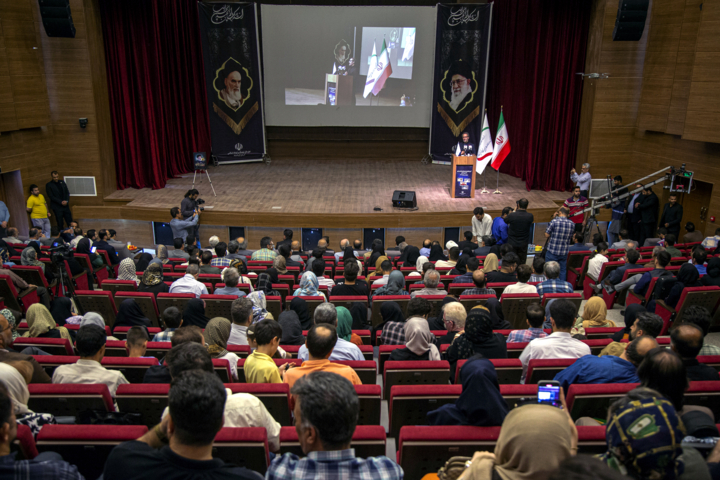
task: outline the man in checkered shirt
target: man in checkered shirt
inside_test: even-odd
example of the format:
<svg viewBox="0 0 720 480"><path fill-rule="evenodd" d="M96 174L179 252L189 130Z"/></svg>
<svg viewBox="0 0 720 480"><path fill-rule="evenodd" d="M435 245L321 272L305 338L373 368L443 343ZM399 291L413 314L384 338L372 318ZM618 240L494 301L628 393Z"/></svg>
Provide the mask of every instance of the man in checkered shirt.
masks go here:
<svg viewBox="0 0 720 480"><path fill-rule="evenodd" d="M384 324L382 331L381 340L383 345L404 345L406 342L404 330L405 322L393 321L389 321ZM421 297L417 297L411 299L408 303L406 321L414 317L418 317L427 320L428 317L432 310L432 306L427 299Z"/></svg>
<svg viewBox="0 0 720 480"><path fill-rule="evenodd" d="M180 311L177 307L168 307L163 311L161 319L162 324L165 328L165 330L155 335L152 341L155 342L171 342L175 331L179 328L182 323L182 315Z"/></svg>
<svg viewBox="0 0 720 480"><path fill-rule="evenodd" d="M393 480L404 478L403 470L393 461L386 456L370 457L366 459L357 458L350 442L357 423L359 404L357 393L350 382L339 375L327 372L317 371L303 377L294 384L291 393L295 397L294 416L298 439L305 457L301 458L292 453L276 456L267 470L266 480L340 479L351 480Z"/></svg>
<svg viewBox="0 0 720 480"><path fill-rule="evenodd" d="M545 237L549 239L545 257L547 262L554 261L558 263L560 267L560 280L565 282L566 278L567 257L572 237L575 230L575 224L567 218L569 213L568 209L563 207L558 210L557 215L550 223L545 233Z"/></svg>
<svg viewBox="0 0 720 480"><path fill-rule="evenodd" d="M554 261L545 262L544 270L545 276L549 279L536 286L538 293L541 297L546 294L551 293L573 293L574 291L573 287L568 281L559 280L560 268L558 262Z"/></svg>
<svg viewBox="0 0 720 480"><path fill-rule="evenodd" d="M467 289L461 292L461 296L470 295L487 295L485 294L497 295L495 290L486 288L486 281L485 274L481 268L474 271L472 277L475 288Z"/></svg>

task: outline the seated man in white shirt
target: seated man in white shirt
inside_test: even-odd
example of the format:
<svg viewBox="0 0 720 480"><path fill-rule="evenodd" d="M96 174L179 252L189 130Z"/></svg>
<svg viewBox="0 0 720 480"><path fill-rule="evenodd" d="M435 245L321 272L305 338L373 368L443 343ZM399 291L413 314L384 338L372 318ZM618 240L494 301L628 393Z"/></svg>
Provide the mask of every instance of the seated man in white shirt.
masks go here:
<svg viewBox="0 0 720 480"><path fill-rule="evenodd" d="M280 445L279 435L281 427L274 419L260 400L252 394L244 393L232 394L231 389L226 389L227 397L225 408L224 427L261 427L266 429L270 451L275 452L279 451ZM183 372L193 370L202 370L214 375L214 369L211 357L204 346L194 342L190 342L173 347L168 354L166 360L171 376L174 379L180 376ZM167 406L162 415L163 419L168 413Z"/></svg>
<svg viewBox="0 0 720 480"><path fill-rule="evenodd" d="M322 259L316 259L312 265L312 271L316 276L320 285L326 285L330 291L335 285L335 282L330 278L324 275L326 267L326 262Z"/></svg>
<svg viewBox="0 0 720 480"><path fill-rule="evenodd" d="M363 355L358 346L339 337L332 353L328 359L332 361L338 360L357 361L361 361L365 360ZM337 314L336 307L330 303L322 303L314 311L313 319L315 325L324 324L329 324L337 327ZM306 345L302 345L298 352L298 358L304 361L309 360L309 353Z"/></svg>
<svg viewBox="0 0 720 480"><path fill-rule="evenodd" d="M191 259L186 271L186 274L171 284L169 293L194 293L197 299L203 294L208 294L206 286L197 280L199 273L199 266L196 259Z"/></svg>
<svg viewBox="0 0 720 480"><path fill-rule="evenodd" d="M581 341L572 337L570 332L577 318L577 309L573 303L564 299L555 299L549 307L553 333L549 336L532 340L525 348L520 356L520 360L523 366L523 372L521 383L525 383L525 378L530 360L535 359L558 359L577 358L591 354L590 347Z"/></svg>
<svg viewBox="0 0 720 480"><path fill-rule="evenodd" d="M228 339L228 345L249 345L247 337L247 330L253 319L253 304L248 298L240 298L233 301L231 305L231 320L232 322L230 335Z"/></svg>
<svg viewBox="0 0 720 480"><path fill-rule="evenodd" d="M108 370L100 364L105 352L106 336L105 329L96 325L85 325L80 328L76 336L76 345L80 358L75 364L63 365L55 369L52 379L52 383L59 384L96 384L103 383L107 386L113 399L119 385L130 383L119 370Z"/></svg>
<svg viewBox="0 0 720 480"><path fill-rule="evenodd" d="M533 285L529 285L527 282L529 281L532 274L532 267L526 264L520 264L516 270L518 282L512 285L507 286L502 293L537 293L537 288Z"/></svg>
<svg viewBox="0 0 720 480"><path fill-rule="evenodd" d="M459 259L460 252L459 247L455 246L448 249L448 255L449 259L447 261L441 260L436 261L435 266L436 268L441 267L454 267L457 263Z"/></svg>
<svg viewBox="0 0 720 480"><path fill-rule="evenodd" d="M387 285L388 280L389 276L392 271L392 263L388 260L386 260L381 263L381 267L383 274L382 278L373 281L373 285Z"/></svg>

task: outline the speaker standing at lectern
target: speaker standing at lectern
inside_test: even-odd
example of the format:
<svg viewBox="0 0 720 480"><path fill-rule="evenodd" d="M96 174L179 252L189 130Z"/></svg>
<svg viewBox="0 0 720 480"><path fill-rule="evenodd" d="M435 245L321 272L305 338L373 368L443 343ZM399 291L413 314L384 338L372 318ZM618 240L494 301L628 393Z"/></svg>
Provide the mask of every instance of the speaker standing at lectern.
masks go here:
<svg viewBox="0 0 720 480"><path fill-rule="evenodd" d="M466 131L462 135L462 141L457 144L455 154L458 156L466 156L475 155L475 149L473 144L469 140L469 135Z"/></svg>

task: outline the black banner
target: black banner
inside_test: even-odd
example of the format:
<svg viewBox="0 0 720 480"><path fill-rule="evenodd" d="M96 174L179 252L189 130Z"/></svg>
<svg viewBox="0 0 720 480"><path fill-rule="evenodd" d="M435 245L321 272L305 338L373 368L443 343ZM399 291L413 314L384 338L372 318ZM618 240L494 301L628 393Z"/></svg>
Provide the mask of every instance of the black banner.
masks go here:
<svg viewBox="0 0 720 480"><path fill-rule="evenodd" d="M208 101L210 127L212 142L212 153L219 162L261 160L266 151L263 111L262 81L260 68L256 8L255 3L220 3L198 2L200 26Z"/></svg>
<svg viewBox="0 0 720 480"><path fill-rule="evenodd" d="M437 5L437 21L432 116L430 138L430 153L434 163L451 163L453 154L462 138L462 133L467 132L476 153L480 141L484 110L492 4L467 4Z"/></svg>

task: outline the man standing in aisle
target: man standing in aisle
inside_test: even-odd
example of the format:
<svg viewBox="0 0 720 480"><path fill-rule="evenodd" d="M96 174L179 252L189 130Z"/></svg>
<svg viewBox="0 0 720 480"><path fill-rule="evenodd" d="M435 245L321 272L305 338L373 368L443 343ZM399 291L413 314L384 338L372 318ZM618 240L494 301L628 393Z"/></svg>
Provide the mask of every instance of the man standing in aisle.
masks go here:
<svg viewBox="0 0 720 480"><path fill-rule="evenodd" d="M483 236L487 236L492 234L492 229L493 221L491 216L485 213L483 207L476 207L473 212L473 216L471 220L473 237L473 241L479 244Z"/></svg>
<svg viewBox="0 0 720 480"><path fill-rule="evenodd" d="M607 230L608 242L609 246L615 244L618 240L618 235L622 228L622 219L625 212L625 200L616 200L604 208L612 209L612 218ZM616 198L627 193L628 189L622 185L622 177L618 175L614 177L613 182L614 183L613 187L616 191L612 194L612 198ZM627 235L623 240L628 240Z"/></svg>
<svg viewBox="0 0 720 480"><path fill-rule="evenodd" d="M508 226L507 232L508 236L508 244L514 247L520 259L519 264L525 264L527 260L527 251L534 220L534 215L526 211L530 202L525 198L521 198L517 203L516 211L508 215L505 220Z"/></svg>
<svg viewBox="0 0 720 480"><path fill-rule="evenodd" d="M5 203L0 200L0 239L4 239L8 237L8 233L7 228L10 217L9 211Z"/></svg>
<svg viewBox="0 0 720 480"><path fill-rule="evenodd" d="M658 214L659 200L655 193L652 191L652 187L644 187L641 199L642 199L635 204L635 208L639 210L641 214L641 222L642 227L641 236L639 240L639 245L644 247L645 239L652 238L657 228Z"/></svg>
<svg viewBox="0 0 720 480"><path fill-rule="evenodd" d="M501 213L501 216L497 217L493 220L491 231L491 236L495 238L497 246L507 243L508 237L508 229L507 224L505 220L508 215L514 211L511 207L504 207Z"/></svg>
<svg viewBox="0 0 720 480"><path fill-rule="evenodd" d="M591 183L592 178L590 172L589 174L590 164L588 163L584 163L581 168L581 172L579 175L574 168L571 171L571 180L576 183L576 186L580 187L581 192L581 196L589 198L589 190Z"/></svg>
<svg viewBox="0 0 720 480"><path fill-rule="evenodd" d="M43 195L39 193L39 187L33 183L29 189L31 194L27 201L27 210L31 215L32 225L42 230L42 232L48 239L51 235L51 231L49 218L51 215L48 211L47 204Z"/></svg>
<svg viewBox="0 0 720 480"><path fill-rule="evenodd" d="M665 204L662 215L660 219L660 227L664 227L667 231L667 233L675 235L676 239L680 238L679 234L680 230L680 225L683 214L683 206L677 203L677 194L671 193L669 197L669 202Z"/></svg>
<svg viewBox="0 0 720 480"><path fill-rule="evenodd" d="M545 233L545 237L550 239L547 244L546 261L554 261L558 263L560 267L560 281L566 281L567 259L570 240L575 230L575 224L567 218L569 212L564 206L557 211L557 215L550 223Z"/></svg>
<svg viewBox="0 0 720 480"><path fill-rule="evenodd" d="M581 213L577 213L587 208L589 204L587 198L581 194L581 190L579 186L573 188L573 195L565 201L562 208L568 209L569 214L566 216L574 225L575 230L581 232L585 225L586 225L589 212Z"/></svg>
<svg viewBox="0 0 720 480"><path fill-rule="evenodd" d="M642 236L642 215L640 210L634 207L635 205L643 200L642 191L635 193L628 199L626 209L628 216L628 222L629 238L638 241L640 247L645 242L639 242L639 241ZM638 184L635 188L642 188L642 185Z"/></svg>
<svg viewBox="0 0 720 480"><path fill-rule="evenodd" d="M65 182L61 180L57 171L52 171L51 176L52 180L46 184L46 192L50 200L50 207L55 215L59 231L63 231L63 221L65 221L69 227L72 221L72 216L69 204L69 191Z"/></svg>

